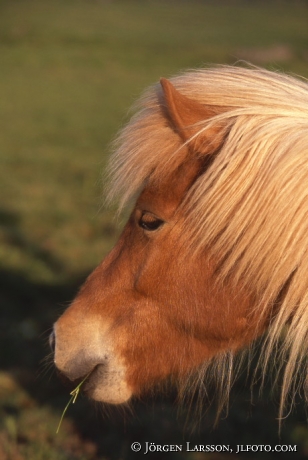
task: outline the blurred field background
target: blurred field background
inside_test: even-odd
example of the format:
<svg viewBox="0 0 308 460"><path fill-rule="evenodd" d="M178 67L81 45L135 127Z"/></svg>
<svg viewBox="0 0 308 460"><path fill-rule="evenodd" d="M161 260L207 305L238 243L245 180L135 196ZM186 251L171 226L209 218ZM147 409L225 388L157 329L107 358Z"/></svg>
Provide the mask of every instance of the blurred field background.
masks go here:
<svg viewBox="0 0 308 460"><path fill-rule="evenodd" d="M146 86L187 68L201 67L213 63L234 63L242 59L266 67L308 76L308 1L253 1L109 0L0 0L0 327L0 460L92 460L130 459L142 454L131 453L130 446L133 441L181 444L187 441L203 444L297 444L298 453L285 454L285 458L308 458L308 429L303 405L299 399L293 413L283 422L280 438L278 434L277 397L270 394L270 384L259 399L257 385L252 406L250 391L243 376L235 386L229 415L213 430L213 413L204 411L196 430L192 428L198 417L184 407L178 412L173 394L144 402L136 401L133 413L95 406L81 396L68 411L59 434L55 433L61 413L70 396L43 359L49 353L47 338L52 324L74 296L82 281L109 250L119 234L120 226L113 218L113 209L104 209L101 177L108 157L109 145L118 130L128 118L128 109ZM229 454L169 453L167 458L204 459L238 458ZM240 454L241 459L260 458L257 454ZM261 458L271 458L275 455L262 453ZM152 458L162 458L161 454L151 454Z"/></svg>

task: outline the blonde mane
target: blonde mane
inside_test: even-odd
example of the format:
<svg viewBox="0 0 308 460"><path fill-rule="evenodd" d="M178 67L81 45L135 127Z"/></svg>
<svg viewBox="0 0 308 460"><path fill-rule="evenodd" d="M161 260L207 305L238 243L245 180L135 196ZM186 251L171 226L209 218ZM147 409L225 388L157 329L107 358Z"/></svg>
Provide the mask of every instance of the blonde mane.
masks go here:
<svg viewBox="0 0 308 460"><path fill-rule="evenodd" d="M272 311L272 317L264 340L261 359L264 374L271 356L278 359L283 369L280 417L288 394L292 395L297 388L301 374L304 382L307 374L308 322L308 85L306 81L256 68L219 67L189 72L170 80L178 91L202 104L225 108L212 118L200 123L200 133L215 125L228 126L228 135L222 147L205 173L196 180L182 204L187 220L187 229L192 252L209 251L219 267L218 274L221 283L228 277L236 283L240 280L256 299L254 308L262 315ZM110 163L111 184L109 197L119 196L121 208L143 188L149 178L159 178L178 165L183 141L172 129L165 116L161 90L158 85L148 91L140 102L138 112L120 134L115 145L116 149ZM220 362L228 362L226 366L216 364L217 375L226 375L225 390L230 388L232 359L222 356Z"/></svg>

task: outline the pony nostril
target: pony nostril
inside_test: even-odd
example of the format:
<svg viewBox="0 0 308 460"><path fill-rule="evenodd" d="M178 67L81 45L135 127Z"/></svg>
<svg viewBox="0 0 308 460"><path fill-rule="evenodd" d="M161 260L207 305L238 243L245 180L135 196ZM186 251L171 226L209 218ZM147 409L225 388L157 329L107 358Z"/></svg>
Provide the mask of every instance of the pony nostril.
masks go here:
<svg viewBox="0 0 308 460"><path fill-rule="evenodd" d="M55 351L55 334L56 333L52 332L49 337L49 344L51 349L54 354Z"/></svg>

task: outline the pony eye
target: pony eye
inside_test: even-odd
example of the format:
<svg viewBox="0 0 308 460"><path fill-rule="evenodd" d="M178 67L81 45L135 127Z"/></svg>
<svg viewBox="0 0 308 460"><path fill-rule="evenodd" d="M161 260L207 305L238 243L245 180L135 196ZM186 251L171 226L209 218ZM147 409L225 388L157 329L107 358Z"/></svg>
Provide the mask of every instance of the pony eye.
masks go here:
<svg viewBox="0 0 308 460"><path fill-rule="evenodd" d="M159 219L153 215L148 213L144 213L141 217L138 223L141 228L148 231L154 231L158 229L164 222L163 220Z"/></svg>

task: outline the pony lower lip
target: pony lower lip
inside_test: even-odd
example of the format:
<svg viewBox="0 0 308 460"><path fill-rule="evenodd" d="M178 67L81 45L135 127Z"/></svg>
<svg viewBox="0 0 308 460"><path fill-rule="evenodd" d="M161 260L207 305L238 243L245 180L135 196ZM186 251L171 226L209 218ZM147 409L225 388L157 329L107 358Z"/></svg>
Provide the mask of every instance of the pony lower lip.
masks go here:
<svg viewBox="0 0 308 460"><path fill-rule="evenodd" d="M88 375L88 377L85 381L82 390L86 393L92 390L96 385L94 381L99 367L103 365L98 363Z"/></svg>

